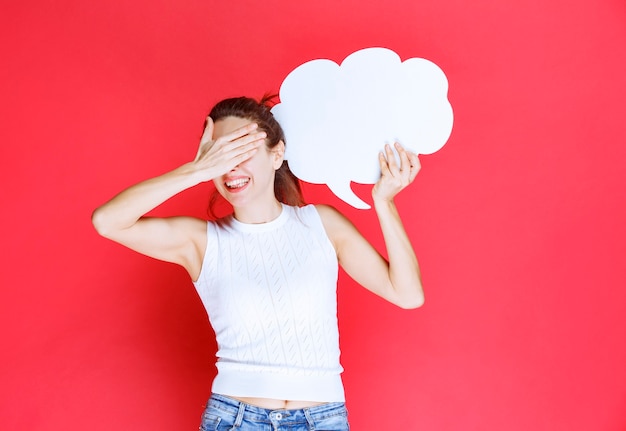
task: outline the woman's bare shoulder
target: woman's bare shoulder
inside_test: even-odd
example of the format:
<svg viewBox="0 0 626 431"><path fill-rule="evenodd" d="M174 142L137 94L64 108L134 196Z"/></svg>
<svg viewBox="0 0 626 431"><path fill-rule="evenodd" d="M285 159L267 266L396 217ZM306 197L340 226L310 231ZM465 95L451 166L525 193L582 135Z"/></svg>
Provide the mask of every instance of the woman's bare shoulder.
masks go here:
<svg viewBox="0 0 626 431"><path fill-rule="evenodd" d="M339 217L343 217L343 216L337 209L330 205L326 204L315 204L313 205L322 219L327 218L331 219L334 218Z"/></svg>
<svg viewBox="0 0 626 431"><path fill-rule="evenodd" d="M330 205L326 204L316 204L314 205L324 224L334 225L335 224L342 224L346 223L350 224L350 221L338 210L334 207Z"/></svg>
<svg viewBox="0 0 626 431"><path fill-rule="evenodd" d="M328 235L336 250L339 251L340 247L346 240L350 240L357 232L352 222L337 209L330 205L322 204L318 205L316 204L315 206L317 210L327 235Z"/></svg>

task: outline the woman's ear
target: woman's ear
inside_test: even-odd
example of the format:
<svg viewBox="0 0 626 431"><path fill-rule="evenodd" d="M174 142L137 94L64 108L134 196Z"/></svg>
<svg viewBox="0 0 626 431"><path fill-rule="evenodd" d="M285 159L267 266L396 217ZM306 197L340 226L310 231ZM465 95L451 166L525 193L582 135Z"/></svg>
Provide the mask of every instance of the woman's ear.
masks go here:
<svg viewBox="0 0 626 431"><path fill-rule="evenodd" d="M272 148L272 152L274 157L274 169L276 170L280 168L282 166L284 158L285 146L284 142L281 139L278 144Z"/></svg>

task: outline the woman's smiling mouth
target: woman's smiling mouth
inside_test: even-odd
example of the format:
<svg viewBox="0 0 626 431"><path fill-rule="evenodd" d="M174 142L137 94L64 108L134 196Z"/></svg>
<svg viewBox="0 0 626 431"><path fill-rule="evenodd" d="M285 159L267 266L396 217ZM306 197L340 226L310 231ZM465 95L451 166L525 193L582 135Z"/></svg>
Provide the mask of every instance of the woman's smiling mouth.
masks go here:
<svg viewBox="0 0 626 431"><path fill-rule="evenodd" d="M249 183L250 179L249 177L246 177L242 178L237 178L228 180L224 183L226 187L230 190L235 190L240 189L247 185Z"/></svg>

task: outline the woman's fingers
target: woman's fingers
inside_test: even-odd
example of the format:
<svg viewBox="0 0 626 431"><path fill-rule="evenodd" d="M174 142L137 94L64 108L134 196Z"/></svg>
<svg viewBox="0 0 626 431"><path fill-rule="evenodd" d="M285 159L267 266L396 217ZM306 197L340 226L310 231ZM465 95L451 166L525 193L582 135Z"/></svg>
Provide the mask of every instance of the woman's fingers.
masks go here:
<svg viewBox="0 0 626 431"><path fill-rule="evenodd" d="M244 126L234 130L214 140L215 126L212 117L207 117L204 131L202 135L199 148L194 162L197 169L205 175L207 180L213 179L230 171L240 164L251 158L265 142L266 133L258 128L257 123L250 123Z"/></svg>
<svg viewBox="0 0 626 431"><path fill-rule="evenodd" d="M251 140L259 139L259 135L251 133L258 129L258 124L254 123L251 123L237 129L213 141L214 123L210 115L206 120L203 134L200 141L200 147L207 145L212 146L217 143L227 144L231 142L234 142L243 137L253 138L251 139L247 139L237 143L240 145L244 145Z"/></svg>
<svg viewBox="0 0 626 431"><path fill-rule="evenodd" d="M399 143L395 143L395 148L399 155L400 161L400 173L403 180L408 181L410 176L411 170L411 161L410 163L408 152L404 150L404 149Z"/></svg>
<svg viewBox="0 0 626 431"><path fill-rule="evenodd" d="M200 159L208 150L212 143L212 138L214 126L214 123L210 116L206 118L204 130L200 140L200 142L197 153L195 159L196 161Z"/></svg>
<svg viewBox="0 0 626 431"><path fill-rule="evenodd" d="M211 166L215 169L218 176L230 171L240 164L251 158L265 142L266 134L264 131L256 131L257 127L248 125L224 136L217 139L201 159L201 162L207 166Z"/></svg>
<svg viewBox="0 0 626 431"><path fill-rule="evenodd" d="M211 117L210 116L206 118L205 125L205 126L203 134L200 141L202 145L203 144L212 140L212 138L214 127L214 123Z"/></svg>
<svg viewBox="0 0 626 431"><path fill-rule="evenodd" d="M398 154L397 158L391 146L386 144L384 150L379 153L379 160L381 171L381 180L399 191L412 182L416 177L420 169L420 163L417 155L404 149L399 143L394 143L394 147ZM400 161L399 167L397 159Z"/></svg>
<svg viewBox="0 0 626 431"><path fill-rule="evenodd" d="M204 132L202 136L198 156L203 156L218 153L227 154L233 151L237 154L241 152L249 151L251 147L258 147L266 136L265 131L257 131L258 127L257 123L251 123L237 129L214 140L213 138L214 130L214 123L211 117L207 117L207 120Z"/></svg>
<svg viewBox="0 0 626 431"><path fill-rule="evenodd" d="M258 147L262 143L263 143L266 137L266 133L263 131L257 131L259 132L250 133L240 137L232 141L233 148L243 147L253 145L251 146Z"/></svg>
<svg viewBox="0 0 626 431"><path fill-rule="evenodd" d="M224 153L237 155L249 151L253 148L258 148L264 141L266 134L263 130L258 130L258 125L255 123L251 123L221 137L215 141L216 150L222 149Z"/></svg>
<svg viewBox="0 0 626 431"><path fill-rule="evenodd" d="M398 154L398 158L400 162L399 168L395 153L391 146L386 144L383 151L379 152L379 161L381 172L381 176L373 188L372 192L374 199L393 200L396 195L413 181L420 169L420 163L417 155L404 149L398 142L393 145Z"/></svg>
<svg viewBox="0 0 626 431"><path fill-rule="evenodd" d="M383 177L391 175L388 164L387 160L383 152L379 152L379 161L381 172L381 176Z"/></svg>
<svg viewBox="0 0 626 431"><path fill-rule="evenodd" d="M393 151L390 145L389 144L385 144L385 152L387 163L389 167L390 172L395 175L397 173L398 169L395 156Z"/></svg>
<svg viewBox="0 0 626 431"><path fill-rule="evenodd" d="M401 164L400 171L404 179L410 183L415 179L421 167L417 154L405 150L399 143L395 143L396 149L398 152L401 160Z"/></svg>
<svg viewBox="0 0 626 431"><path fill-rule="evenodd" d="M226 146L224 148L224 157L228 159L230 164L232 164L231 169L252 157L261 146L264 145L266 133L262 131L261 132L251 133L243 136L231 142Z"/></svg>
<svg viewBox="0 0 626 431"><path fill-rule="evenodd" d="M420 163L418 155L414 153L408 153L408 156L410 164L410 172L409 181L411 182L415 179L421 168L421 163Z"/></svg>
<svg viewBox="0 0 626 431"><path fill-rule="evenodd" d="M253 133L258 127L258 123L250 123L235 130L221 137L217 141L229 142L233 142L243 137L248 137L258 135L258 133L265 133L263 132Z"/></svg>

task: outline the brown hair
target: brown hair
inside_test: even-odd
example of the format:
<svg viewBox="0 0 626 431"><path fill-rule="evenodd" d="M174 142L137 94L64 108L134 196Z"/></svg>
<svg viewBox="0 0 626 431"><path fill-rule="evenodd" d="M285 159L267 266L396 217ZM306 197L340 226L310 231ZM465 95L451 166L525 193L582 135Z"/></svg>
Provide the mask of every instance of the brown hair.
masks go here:
<svg viewBox="0 0 626 431"><path fill-rule="evenodd" d="M272 149L282 141L286 144L284 133L282 128L271 112L275 95L265 94L258 103L254 98L242 97L230 98L218 102L211 110L209 115L214 122L227 117L235 117L247 119L258 124L258 129L267 132L266 145L268 149ZM275 196L281 202L293 206L301 206L305 203L298 178L290 170L285 159L281 167L275 172L274 191ZM221 195L215 190L209 201L209 214L215 217L214 207Z"/></svg>

